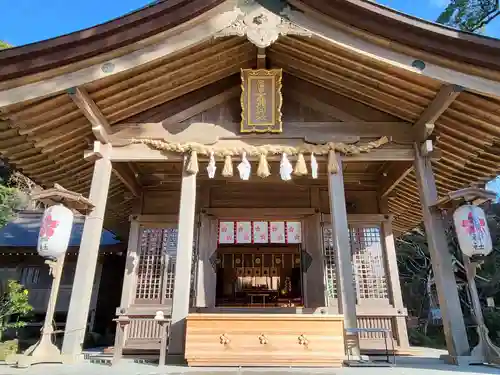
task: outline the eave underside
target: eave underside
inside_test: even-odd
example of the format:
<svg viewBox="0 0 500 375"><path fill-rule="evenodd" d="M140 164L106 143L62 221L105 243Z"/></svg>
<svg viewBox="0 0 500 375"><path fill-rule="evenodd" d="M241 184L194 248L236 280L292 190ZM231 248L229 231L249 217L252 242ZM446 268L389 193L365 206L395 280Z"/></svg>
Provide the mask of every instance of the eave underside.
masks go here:
<svg viewBox="0 0 500 375"><path fill-rule="evenodd" d="M327 112L330 107L346 109L347 114L365 121L400 121L415 123L437 95L443 84L438 81L394 67L327 43L317 38L288 37L284 36L267 49L267 68L275 67L284 69L284 100L304 102L319 112ZM124 123L136 121L147 112L149 119L155 110L160 118L182 118L184 99L190 97L199 102L232 91L226 99L230 100L239 94L239 72L241 68L257 67L257 49L244 38L230 37L201 43L183 51L82 86L100 110L114 131L121 128ZM83 154L95 140L89 121L65 91L48 97L15 104L1 109L4 122L0 123L0 152L9 163L42 186L49 187L56 182L68 189L88 195L92 177L93 163L83 159ZM441 158L433 163L439 195L473 184L483 184L500 173L500 100L485 97L464 90L435 122L436 145L442 152ZM395 215L393 228L400 233L415 227L422 221L419 195L411 162L389 162L384 164L366 165L364 181L367 185L379 182L373 189L380 189L380 181L391 178L399 181L388 195L390 211ZM105 227L112 229L121 227L128 219L134 200L122 178L114 174L111 182ZM129 164L132 176L141 174L140 166ZM353 168L348 173L361 173Z"/></svg>

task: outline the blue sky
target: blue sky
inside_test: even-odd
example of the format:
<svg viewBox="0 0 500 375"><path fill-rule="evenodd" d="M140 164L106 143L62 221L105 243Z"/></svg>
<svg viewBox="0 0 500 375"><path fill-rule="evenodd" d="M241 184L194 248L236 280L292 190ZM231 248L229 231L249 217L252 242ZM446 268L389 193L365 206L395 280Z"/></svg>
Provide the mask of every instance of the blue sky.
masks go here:
<svg viewBox="0 0 500 375"><path fill-rule="evenodd" d="M68 33L95 25L106 21L139 8L151 2L151 0L122 0L116 1L89 0L81 1L53 0L3 0L2 5L2 19L0 23L0 39L16 46L30 43ZM430 20L435 20L449 0L379 0L378 2L387 6L418 17ZM500 37L500 16L487 27L486 34L492 36Z"/></svg>

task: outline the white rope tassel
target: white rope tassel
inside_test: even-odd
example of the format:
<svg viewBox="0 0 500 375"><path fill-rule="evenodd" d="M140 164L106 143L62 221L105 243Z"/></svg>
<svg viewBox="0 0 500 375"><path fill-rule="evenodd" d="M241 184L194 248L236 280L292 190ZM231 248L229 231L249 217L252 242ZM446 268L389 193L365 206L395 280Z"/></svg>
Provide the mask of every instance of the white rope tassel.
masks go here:
<svg viewBox="0 0 500 375"><path fill-rule="evenodd" d="M241 180L249 180L249 179L251 172L251 165L247 158L246 153L247 152L243 152L242 156L242 160L240 164L239 164L237 168L239 172Z"/></svg>
<svg viewBox="0 0 500 375"><path fill-rule="evenodd" d="M209 162L207 168L207 172L210 179L214 178L216 171L217 168L216 165L214 154L214 152L211 152Z"/></svg>
<svg viewBox="0 0 500 375"><path fill-rule="evenodd" d="M311 172L313 180L318 178L318 164L315 156L314 153L311 153Z"/></svg>
<svg viewBox="0 0 500 375"><path fill-rule="evenodd" d="M282 153L282 158L280 164L280 175L282 180L287 181L291 180L292 179L291 175L293 171L293 167L288 158L286 153Z"/></svg>

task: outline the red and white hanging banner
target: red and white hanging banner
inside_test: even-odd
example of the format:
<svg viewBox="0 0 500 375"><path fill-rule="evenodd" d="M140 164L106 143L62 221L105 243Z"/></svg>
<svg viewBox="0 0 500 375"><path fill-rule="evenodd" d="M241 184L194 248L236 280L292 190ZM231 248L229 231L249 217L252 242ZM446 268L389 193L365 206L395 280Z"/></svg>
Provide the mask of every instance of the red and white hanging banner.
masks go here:
<svg viewBox="0 0 500 375"><path fill-rule="evenodd" d="M275 221L271 222L263 221L240 221L236 222L232 221L221 221L219 224L219 244L248 244L252 243L259 244L266 244L270 243L283 244L297 244L302 242L302 237L301 222L295 222Z"/></svg>
<svg viewBox="0 0 500 375"><path fill-rule="evenodd" d="M253 242L261 244L265 243L269 243L269 223L266 221L257 221L253 222Z"/></svg>
<svg viewBox="0 0 500 375"><path fill-rule="evenodd" d="M234 241L238 244L245 244L252 243L252 222L248 221L244 221L246 222L237 222L236 225L237 229L236 230L236 241Z"/></svg>
<svg viewBox="0 0 500 375"><path fill-rule="evenodd" d="M219 244L234 244L235 242L235 222L228 222L224 221L219 223Z"/></svg>
<svg viewBox="0 0 500 375"><path fill-rule="evenodd" d="M287 243L291 244L295 244L300 243L302 242L301 223L302 222L286 222L286 233Z"/></svg>
<svg viewBox="0 0 500 375"><path fill-rule="evenodd" d="M270 222L270 242L273 243L286 243L285 233L285 222L277 221L275 222Z"/></svg>

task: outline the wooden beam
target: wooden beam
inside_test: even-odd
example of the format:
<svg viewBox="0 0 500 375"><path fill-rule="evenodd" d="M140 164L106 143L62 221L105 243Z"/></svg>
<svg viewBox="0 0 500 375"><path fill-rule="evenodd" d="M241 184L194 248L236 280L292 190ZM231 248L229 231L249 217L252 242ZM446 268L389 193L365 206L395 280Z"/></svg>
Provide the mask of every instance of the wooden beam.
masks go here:
<svg viewBox="0 0 500 375"><path fill-rule="evenodd" d="M389 164L382 173L384 177L382 179L380 183L379 194L380 198L384 198L388 196L407 175L412 171L413 167L413 162L402 162L398 163L394 162Z"/></svg>
<svg viewBox="0 0 500 375"><path fill-rule="evenodd" d="M295 91L295 90L288 94L291 99L314 110L328 115L338 119L342 121L353 122L361 122L361 119L342 110L338 108L324 102L304 92ZM286 92L284 96L287 96Z"/></svg>
<svg viewBox="0 0 500 375"><path fill-rule="evenodd" d="M436 96L422 113L419 119L414 123L413 130L415 136L415 140L420 142L426 140L432 133L434 129L434 124L442 114L447 109L463 90L464 89L460 86L452 84L448 84L442 86Z"/></svg>
<svg viewBox="0 0 500 375"><path fill-rule="evenodd" d="M352 121L350 122L284 122L283 127L283 132L273 136L274 139L281 138L290 138L305 139L309 142L335 141L340 142L354 142L360 138L376 138L386 136L395 141L401 142L414 141L411 132L412 124L405 122L378 122ZM112 144L120 144L127 143L129 138L143 138L162 139L176 143L191 142L197 142L210 145L220 139L246 139L269 138L270 135L240 134L240 123L224 123L220 124L197 122L186 124L173 124L166 129L163 123L124 123L114 126L115 133L109 137Z"/></svg>
<svg viewBox="0 0 500 375"><path fill-rule="evenodd" d="M143 144L131 144L123 147L113 147L111 154L112 161L117 162L180 162L183 160L182 153L166 152L155 150ZM342 159L347 162L393 161L414 161L414 151L411 145L407 145L393 146L387 145L383 148L375 149L367 153L363 153L347 156L343 156ZM268 161L279 161L281 157L278 155L268 157ZM327 156L317 156L318 161L327 161ZM200 161L208 161L207 157L200 155L199 158ZM227 143L229 148L230 143L220 141L219 145L222 147ZM257 160L257 158L249 157L250 160ZM235 156L234 160L240 159Z"/></svg>
<svg viewBox="0 0 500 375"><path fill-rule="evenodd" d="M266 69L266 49L264 48L258 48L257 51L257 69Z"/></svg>
<svg viewBox="0 0 500 375"><path fill-rule="evenodd" d="M241 87L234 87L200 102L167 118L162 121L162 125L165 126L172 124L179 123L187 120L192 117L212 108L240 95L241 91Z"/></svg>
<svg viewBox="0 0 500 375"><path fill-rule="evenodd" d="M128 163L113 163L112 167L115 174L122 182L126 187L135 197L139 197L141 195L142 189Z"/></svg>
<svg viewBox="0 0 500 375"><path fill-rule="evenodd" d="M412 132L414 137L417 142L422 142L420 152L427 156L439 157L439 150L433 150L433 141L428 139L434 130L434 124L442 114L447 109L463 90L461 86L450 84L441 87L437 94L412 127ZM390 170L381 186L379 193L381 198L386 197L408 174L413 168L412 164L389 166Z"/></svg>
<svg viewBox="0 0 500 375"><path fill-rule="evenodd" d="M92 125L92 130L97 140L103 143L109 143L109 136L112 132L110 125L100 110L83 87L77 87L69 90L68 91L69 96Z"/></svg>
<svg viewBox="0 0 500 375"><path fill-rule="evenodd" d="M205 211L206 214L214 216L220 219L231 219L250 218L254 220L261 219L267 219L271 218L278 219L298 219L315 214L315 208L275 208L271 209L265 208L207 208Z"/></svg>

